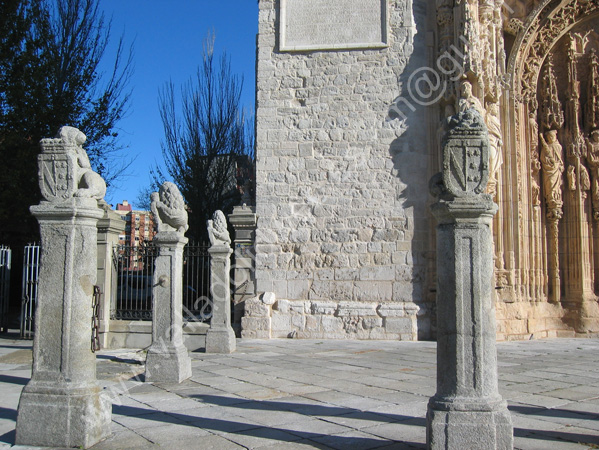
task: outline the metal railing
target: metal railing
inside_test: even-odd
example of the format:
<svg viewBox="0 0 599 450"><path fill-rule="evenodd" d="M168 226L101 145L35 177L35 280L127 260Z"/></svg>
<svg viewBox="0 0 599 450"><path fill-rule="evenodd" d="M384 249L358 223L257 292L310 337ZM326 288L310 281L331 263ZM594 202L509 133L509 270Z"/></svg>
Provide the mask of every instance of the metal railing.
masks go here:
<svg viewBox="0 0 599 450"><path fill-rule="evenodd" d="M152 320L152 289L155 259L158 255L156 247L150 242L139 246L123 245L116 245L113 250L113 262L117 271L117 287L113 295L111 310L111 319L122 320ZM209 261L208 246L200 244L191 244L184 247L183 288L183 315L184 321L208 321L212 316L211 304L209 297Z"/></svg>
<svg viewBox="0 0 599 450"><path fill-rule="evenodd" d="M29 339L33 338L34 328L34 320L35 308L37 303L38 293L38 284L40 265L40 244L28 244L24 249L23 277L22 278L22 296L20 326L20 337Z"/></svg>
<svg viewBox="0 0 599 450"><path fill-rule="evenodd" d="M8 318L9 302L10 286L11 264L11 259L12 253L9 247L2 245L0 248L0 332L4 332L8 331Z"/></svg>

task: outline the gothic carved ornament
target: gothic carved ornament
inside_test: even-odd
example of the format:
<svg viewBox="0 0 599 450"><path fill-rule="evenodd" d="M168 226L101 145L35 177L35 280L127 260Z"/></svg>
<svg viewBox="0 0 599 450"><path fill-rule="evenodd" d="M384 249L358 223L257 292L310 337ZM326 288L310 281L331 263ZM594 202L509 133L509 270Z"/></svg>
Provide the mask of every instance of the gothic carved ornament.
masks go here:
<svg viewBox="0 0 599 450"><path fill-rule="evenodd" d="M545 0L536 7L528 16L517 36L508 64L508 72L513 83L514 93L516 101L533 102L536 95L536 88L541 67L549 53L559 39L577 23L599 13L599 0L570 0L566 2L558 0Z"/></svg>

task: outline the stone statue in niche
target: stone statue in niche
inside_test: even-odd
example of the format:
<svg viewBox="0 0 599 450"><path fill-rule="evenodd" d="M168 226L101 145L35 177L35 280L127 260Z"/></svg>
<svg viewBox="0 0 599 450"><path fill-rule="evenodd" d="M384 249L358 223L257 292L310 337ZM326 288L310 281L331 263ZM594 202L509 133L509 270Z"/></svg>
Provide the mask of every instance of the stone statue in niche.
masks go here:
<svg viewBox="0 0 599 450"><path fill-rule="evenodd" d="M472 89L472 84L467 80L462 80L460 86L459 112L465 112L473 107L482 117L485 117L486 113L484 108L480 100L473 94Z"/></svg>
<svg viewBox="0 0 599 450"><path fill-rule="evenodd" d="M176 185L170 182L164 182L161 186L159 192L155 192L151 194L151 209L158 227L158 232L169 231L176 231L182 234L188 229L188 214L186 210L183 198L179 190Z"/></svg>
<svg viewBox="0 0 599 450"><path fill-rule="evenodd" d="M576 190L576 178L575 167L571 165L569 165L567 170L567 174L568 188L571 192Z"/></svg>
<svg viewBox="0 0 599 450"><path fill-rule="evenodd" d="M594 218L599 221L599 129L590 132L590 136L587 140L587 161L591 169L591 177L592 181L591 186L591 195L594 212Z"/></svg>
<svg viewBox="0 0 599 450"><path fill-rule="evenodd" d="M83 146L86 140L86 135L74 127L62 126L55 139L43 139L41 143L42 153L39 157L39 179L41 191L45 201L62 201L72 197L103 199L106 192L106 184L102 177L93 171L87 154Z"/></svg>
<svg viewBox="0 0 599 450"><path fill-rule="evenodd" d="M548 130L545 134L539 133L541 145L540 161L543 169L543 184L548 211L548 216L557 218L561 217L563 204L562 195L562 176L565 169L562 156L562 147L557 138L557 130Z"/></svg>
<svg viewBox="0 0 599 450"><path fill-rule="evenodd" d="M499 108L497 103L488 103L485 119L489 134L489 180L488 191L490 194L495 195L497 189L497 185L499 181L499 170L503 163L502 154L502 146L503 144L501 130L501 125L499 117Z"/></svg>
<svg viewBox="0 0 599 450"><path fill-rule="evenodd" d="M222 246L220 245L230 246L231 242L227 227L226 219L222 211L218 210L214 214L212 220L208 220L208 228L209 238L212 246Z"/></svg>

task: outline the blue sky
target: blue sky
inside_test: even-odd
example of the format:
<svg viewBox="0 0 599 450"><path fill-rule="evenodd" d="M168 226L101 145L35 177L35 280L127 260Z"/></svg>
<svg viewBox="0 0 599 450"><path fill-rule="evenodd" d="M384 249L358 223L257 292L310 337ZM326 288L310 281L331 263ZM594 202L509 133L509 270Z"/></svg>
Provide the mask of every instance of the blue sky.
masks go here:
<svg viewBox="0 0 599 450"><path fill-rule="evenodd" d="M120 143L128 146L127 154L137 156L127 176L108 192L106 200L113 205L126 199L134 205L140 188L150 185L149 170L153 165L162 163L160 143L163 138L163 129L158 110L158 90L171 79L177 87L195 75L200 59L204 39L211 30L216 34L215 51L218 56L224 50L230 58L233 72L244 77L242 103L253 115L254 109L255 62L255 46L258 23L258 8L256 0L101 0L100 5L108 19L112 15L112 43L116 42L119 35L124 32L126 42L134 42L134 71L130 85L133 89L128 116L119 122ZM107 50L107 61L112 54Z"/></svg>

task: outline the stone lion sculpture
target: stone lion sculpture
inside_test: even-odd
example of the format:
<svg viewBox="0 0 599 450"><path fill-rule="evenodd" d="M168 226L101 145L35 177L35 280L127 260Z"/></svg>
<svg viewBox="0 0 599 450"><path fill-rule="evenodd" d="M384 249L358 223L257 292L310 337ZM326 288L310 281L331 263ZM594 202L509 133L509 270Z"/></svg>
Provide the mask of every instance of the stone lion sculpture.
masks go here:
<svg viewBox="0 0 599 450"><path fill-rule="evenodd" d="M158 232L165 231L176 231L183 234L188 228L188 214L186 210L183 198L179 190L176 185L170 182L164 182L160 187L159 192L155 192L151 194L151 211L153 212L158 228Z"/></svg>
<svg viewBox="0 0 599 450"><path fill-rule="evenodd" d="M210 241L212 246L219 245L225 245L230 246L231 242L227 227L226 219L222 211L218 210L214 214L212 220L208 220L208 230Z"/></svg>
<svg viewBox="0 0 599 450"><path fill-rule="evenodd" d="M78 171L77 169L77 188L74 194L75 197L90 198L94 198L98 200L102 200L106 193L106 184L103 178L92 169L88 155L83 146L86 141L86 135L76 128L68 126L62 126L59 131L56 138L61 140L65 145L74 146L76 150Z"/></svg>

